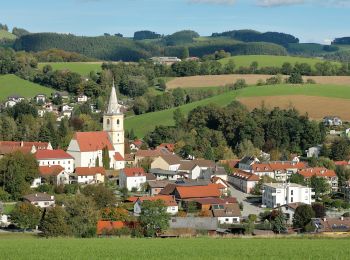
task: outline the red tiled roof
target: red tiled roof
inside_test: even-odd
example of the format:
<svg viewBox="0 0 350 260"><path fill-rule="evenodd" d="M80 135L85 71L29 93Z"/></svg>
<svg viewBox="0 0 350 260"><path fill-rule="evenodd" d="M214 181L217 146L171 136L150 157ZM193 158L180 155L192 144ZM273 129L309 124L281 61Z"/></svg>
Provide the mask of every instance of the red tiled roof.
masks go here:
<svg viewBox="0 0 350 260"><path fill-rule="evenodd" d="M157 147L162 147L167 149L171 152L173 152L175 148L175 144L171 143L163 143L161 144Z"/></svg>
<svg viewBox="0 0 350 260"><path fill-rule="evenodd" d="M230 198L222 198L224 199L218 198L200 198L193 200L202 205L211 205L216 204L214 205L223 204L229 203L227 204L233 203L237 203L237 199L233 197L228 197Z"/></svg>
<svg viewBox="0 0 350 260"><path fill-rule="evenodd" d="M298 173L306 178L310 178L315 175L318 177L335 177L337 176L334 170L330 170L322 167L316 167L314 168L308 168L299 170Z"/></svg>
<svg viewBox="0 0 350 260"><path fill-rule="evenodd" d="M245 180L250 181L258 181L260 180L259 176L252 173L249 173L239 170L231 174L234 177Z"/></svg>
<svg viewBox="0 0 350 260"><path fill-rule="evenodd" d="M136 141L135 139L132 143L136 146L139 147L143 144L142 140L138 139Z"/></svg>
<svg viewBox="0 0 350 260"><path fill-rule="evenodd" d="M181 199L196 198L214 197L218 197L220 196L220 192L217 184L209 184L206 186L180 186L176 187L176 189Z"/></svg>
<svg viewBox="0 0 350 260"><path fill-rule="evenodd" d="M75 173L79 176L90 176L95 175L99 173L103 175L105 175L105 169L102 167L76 167L75 169Z"/></svg>
<svg viewBox="0 0 350 260"><path fill-rule="evenodd" d="M117 161L124 161L124 159L120 153L118 152L116 152L114 156L114 159Z"/></svg>
<svg viewBox="0 0 350 260"><path fill-rule="evenodd" d="M157 157L163 155L167 155L171 154L167 149L163 148L157 148L159 149L151 150L138 150L135 155L139 157Z"/></svg>
<svg viewBox="0 0 350 260"><path fill-rule="evenodd" d="M64 169L62 166L58 165L54 165L52 166L39 166L39 172L41 176L56 176L61 173Z"/></svg>
<svg viewBox="0 0 350 260"><path fill-rule="evenodd" d="M146 176L143 168L137 167L139 168L126 168L122 170L127 177L145 176Z"/></svg>
<svg viewBox="0 0 350 260"><path fill-rule="evenodd" d="M278 170L295 169L302 169L306 168L306 164L303 162L296 163L294 162L281 162L277 161L279 162L271 162L269 163L270 167L274 170Z"/></svg>
<svg viewBox="0 0 350 260"><path fill-rule="evenodd" d="M38 150L35 154L35 156L37 160L52 159L73 159L73 157L63 150L59 149L57 150Z"/></svg>
<svg viewBox="0 0 350 260"><path fill-rule="evenodd" d="M340 166L345 166L349 165L349 162L347 161L334 161L335 165Z"/></svg>
<svg viewBox="0 0 350 260"><path fill-rule="evenodd" d="M164 201L166 206L177 206L177 202L176 204L174 196L168 195L155 195L157 196L147 197L148 196L140 197L137 199L141 201L141 202L146 201L155 201L160 200Z"/></svg>
<svg viewBox="0 0 350 260"><path fill-rule="evenodd" d="M47 148L49 144L48 142L36 142L22 141L24 142L18 141L0 141L0 146L4 146L21 147L30 147L35 146L35 148L39 150L46 149L48 149Z"/></svg>
<svg viewBox="0 0 350 260"><path fill-rule="evenodd" d="M109 138L108 133L103 131L98 131L100 132L76 132L73 138L73 139L77 140L77 142L79 146L81 152L85 152L92 151L101 150L106 147L111 151L115 149L114 148Z"/></svg>
<svg viewBox="0 0 350 260"><path fill-rule="evenodd" d="M272 171L272 167L268 164L270 163L257 163L259 164L254 164L250 167L252 167L252 171L257 172L270 172Z"/></svg>
<svg viewBox="0 0 350 260"><path fill-rule="evenodd" d="M98 221L97 224L97 235L99 235L103 234L104 231L112 231L114 229L119 229L124 227L126 225L121 221Z"/></svg>

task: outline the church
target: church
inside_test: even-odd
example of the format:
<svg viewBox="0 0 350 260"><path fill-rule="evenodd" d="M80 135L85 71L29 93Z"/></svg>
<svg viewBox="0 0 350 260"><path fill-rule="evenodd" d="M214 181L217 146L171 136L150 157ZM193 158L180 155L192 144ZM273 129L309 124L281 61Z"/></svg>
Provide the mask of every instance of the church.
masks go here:
<svg viewBox="0 0 350 260"><path fill-rule="evenodd" d="M103 131L89 132L76 132L71 141L67 150L67 153L71 155L75 160L75 167L89 167L102 166L103 149L107 149L110 160L110 168L116 170L125 168L124 153L124 116L118 103L114 83L113 85L107 109L103 117Z"/></svg>

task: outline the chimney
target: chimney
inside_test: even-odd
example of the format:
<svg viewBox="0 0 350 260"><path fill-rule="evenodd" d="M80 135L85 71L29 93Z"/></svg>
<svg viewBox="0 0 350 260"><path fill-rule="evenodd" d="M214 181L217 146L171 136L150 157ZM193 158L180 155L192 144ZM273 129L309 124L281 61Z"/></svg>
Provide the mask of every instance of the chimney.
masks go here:
<svg viewBox="0 0 350 260"><path fill-rule="evenodd" d="M52 199L50 200L54 200L54 196L49 197Z"/></svg>
<svg viewBox="0 0 350 260"><path fill-rule="evenodd" d="M35 197L38 197L38 194L35 194Z"/></svg>
<svg viewBox="0 0 350 260"><path fill-rule="evenodd" d="M20 146L23 147L24 146L24 142L22 141L21 140Z"/></svg>
<svg viewBox="0 0 350 260"><path fill-rule="evenodd" d="M326 222L327 220L327 218L323 218L323 221Z"/></svg>
<svg viewBox="0 0 350 260"><path fill-rule="evenodd" d="M342 215L340 218L341 221L344 221L344 217Z"/></svg>

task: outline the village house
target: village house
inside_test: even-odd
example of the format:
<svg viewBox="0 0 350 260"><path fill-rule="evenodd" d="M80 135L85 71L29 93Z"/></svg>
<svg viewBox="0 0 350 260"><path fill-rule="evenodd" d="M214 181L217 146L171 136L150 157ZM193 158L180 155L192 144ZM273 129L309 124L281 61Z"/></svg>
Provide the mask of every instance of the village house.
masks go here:
<svg viewBox="0 0 350 260"><path fill-rule="evenodd" d="M157 168L153 168L148 171L151 173L155 176L157 180L170 180L175 181L179 179L184 178L184 173L179 172L177 171L173 171L165 170Z"/></svg>
<svg viewBox="0 0 350 260"><path fill-rule="evenodd" d="M81 94L77 96L77 101L78 103L82 103L87 102L88 98L86 95L82 94Z"/></svg>
<svg viewBox="0 0 350 260"><path fill-rule="evenodd" d="M46 166L39 166L39 177L35 178L32 183L30 188L36 188L41 185L46 183L50 183L54 185L69 184L70 175L65 170L62 166L58 165L50 165Z"/></svg>
<svg viewBox="0 0 350 260"><path fill-rule="evenodd" d="M213 178L214 177L218 177L226 181L228 180L228 175L224 167L218 166L217 167L214 163L213 166L209 167L201 167L201 174L200 178L209 180Z"/></svg>
<svg viewBox="0 0 350 260"><path fill-rule="evenodd" d="M165 188L170 182L166 180L150 180L152 181L147 181L148 187L148 189L150 196L154 196L159 194L163 188Z"/></svg>
<svg viewBox="0 0 350 260"><path fill-rule="evenodd" d="M219 224L235 224L240 223L241 214L240 209L238 203L230 203L225 204L220 204L212 205L211 210L213 217L217 218Z"/></svg>
<svg viewBox="0 0 350 260"><path fill-rule="evenodd" d="M350 218L348 217L339 217L337 218L316 218L312 219L312 223L315 229L315 232L318 233L334 234L339 233L349 233L350 231Z"/></svg>
<svg viewBox="0 0 350 260"><path fill-rule="evenodd" d="M273 162L269 162L269 166L270 166L273 172L273 178L277 180L278 181L284 182L288 180L292 174L294 174L298 172L298 170L303 169L307 167L306 163L302 162L284 161L271 161Z"/></svg>
<svg viewBox="0 0 350 260"><path fill-rule="evenodd" d="M211 182L218 185L219 188L221 192L222 197L223 196L227 196L229 193L229 186L228 182L219 177L215 176L211 178Z"/></svg>
<svg viewBox="0 0 350 260"><path fill-rule="evenodd" d="M171 143L161 143L160 145L155 148L157 149L166 148L169 152L174 153L175 148L175 144Z"/></svg>
<svg viewBox="0 0 350 260"><path fill-rule="evenodd" d="M153 160L162 155L171 155L171 153L165 148L160 148L162 149L148 150L138 150L135 154L135 160L134 164L137 165L143 160L148 160L152 162Z"/></svg>
<svg viewBox="0 0 350 260"><path fill-rule="evenodd" d="M326 179L332 191L338 191L338 178L334 170L330 170L323 167L315 167L313 168L308 168L302 169L298 171L298 174L302 175L307 182L308 183L310 183L310 180L312 176L314 176Z"/></svg>
<svg viewBox="0 0 350 260"><path fill-rule="evenodd" d="M5 101L5 106L6 108L10 108L17 104L18 103L24 100L25 100L25 98L20 96L14 95L15 96L10 96L8 97L6 103Z"/></svg>
<svg viewBox="0 0 350 260"><path fill-rule="evenodd" d="M50 207L55 205L55 197L52 195L51 195L44 193L34 193L36 194L31 194L23 196L23 201L31 203L31 204L41 208L45 208Z"/></svg>
<svg viewBox="0 0 350 260"><path fill-rule="evenodd" d="M72 182L76 182L79 184L95 184L104 183L105 181L105 169L102 167L76 167L73 175L74 179Z"/></svg>
<svg viewBox="0 0 350 260"><path fill-rule="evenodd" d="M219 205L232 204L236 204L238 203L236 198L232 197L227 197L223 198L202 198L194 199L193 201L197 204L197 208L202 211L210 211L213 204L214 205Z"/></svg>
<svg viewBox="0 0 350 260"><path fill-rule="evenodd" d="M31 153L33 154L40 150L52 150L52 145L48 142L37 142L17 141L0 141L0 159L6 154L12 153L16 151L19 151L23 153Z"/></svg>
<svg viewBox="0 0 350 260"><path fill-rule="evenodd" d="M182 60L176 57L153 57L149 59L155 64L173 65L171 64L173 64L181 61Z"/></svg>
<svg viewBox="0 0 350 260"><path fill-rule="evenodd" d="M125 167L133 167L134 165L135 159L135 155L133 154L126 154L124 155Z"/></svg>
<svg viewBox="0 0 350 260"><path fill-rule="evenodd" d="M39 94L35 96L35 99L36 103L41 103L41 104L45 103L46 99L46 96L43 94Z"/></svg>
<svg viewBox="0 0 350 260"><path fill-rule="evenodd" d="M108 155L110 163L108 167L116 170L125 168L124 153L124 116L121 112L117 99L115 87L113 85L110 97L107 110L103 117L103 131L89 132L76 132L71 141L67 150L68 153L74 158L76 167L95 167L103 164L103 150L105 150Z"/></svg>
<svg viewBox="0 0 350 260"><path fill-rule="evenodd" d="M135 216L139 216L141 214L142 208L142 203L145 201L155 201L159 200L163 201L167 209L166 208L166 212L172 215L174 215L178 213L178 206L176 202L174 197L170 195L155 195L157 196L149 197L139 197L134 204L134 214Z"/></svg>
<svg viewBox="0 0 350 260"><path fill-rule="evenodd" d="M120 188L126 188L130 191L135 188L138 192L139 191L143 188L143 186L146 182L146 175L143 168L125 168L120 171L119 178L119 184Z"/></svg>
<svg viewBox="0 0 350 260"><path fill-rule="evenodd" d="M154 159L151 165L152 170L153 168L171 171L176 171L179 169L180 165L181 158L179 156L172 154L168 154L170 155L161 155Z"/></svg>
<svg viewBox="0 0 350 260"><path fill-rule="evenodd" d="M322 146L323 145L317 145L319 146L310 147L307 151L306 149L306 154L308 158L312 158L313 157L318 158L321 152Z"/></svg>
<svg viewBox="0 0 350 260"><path fill-rule="evenodd" d="M315 194L311 188L297 184L293 183L265 183L263 185L262 206L269 208L275 208L285 204L294 203L298 202L311 205L310 204L316 200L312 199Z"/></svg>
<svg viewBox="0 0 350 260"><path fill-rule="evenodd" d="M269 163L256 163L252 165L251 166L251 170L250 172L260 177L267 176L271 178L274 178L275 176L274 170L272 168Z"/></svg>
<svg viewBox="0 0 350 260"><path fill-rule="evenodd" d="M323 122L325 126L338 126L342 125L342 121L339 117L335 116L327 116L323 118Z"/></svg>
<svg viewBox="0 0 350 260"><path fill-rule="evenodd" d="M305 204L303 203L298 202L296 203L290 203L283 205L280 206L275 209L280 210L281 210L284 215L285 215L286 221L287 223L291 225L293 222L293 220L296 208L299 206Z"/></svg>
<svg viewBox="0 0 350 260"><path fill-rule="evenodd" d="M129 146L131 151L136 151L140 149L143 143L143 141L139 139L136 140L132 141L131 141Z"/></svg>
<svg viewBox="0 0 350 260"><path fill-rule="evenodd" d="M239 169L245 171L251 171L251 167L253 164L260 163L259 159L253 156L245 156L239 161L238 166Z"/></svg>
<svg viewBox="0 0 350 260"><path fill-rule="evenodd" d="M98 236L111 235L115 230L120 229L127 226L124 222L120 221L107 221L99 220L97 223L96 229L96 233Z"/></svg>
<svg viewBox="0 0 350 260"><path fill-rule="evenodd" d="M252 173L245 172L240 170L236 170L238 171L234 172L228 176L228 182L230 183L236 188L244 192L245 193L251 193L254 188L258 183L260 179L259 176Z"/></svg>
<svg viewBox="0 0 350 260"><path fill-rule="evenodd" d="M65 172L71 174L74 170L74 158L62 149L57 149L59 150L38 150L35 154L35 156L38 162L39 166L51 166L58 165L62 167L63 167Z"/></svg>
<svg viewBox="0 0 350 260"><path fill-rule="evenodd" d="M176 199L176 201L187 201L185 202L191 201L195 199L202 198L219 198L221 194L221 193L217 184L209 184L205 186L176 186L174 191L172 195L174 195Z"/></svg>
<svg viewBox="0 0 350 260"><path fill-rule="evenodd" d="M180 165L178 169L179 172L183 173L186 178L193 179L197 179L200 177L201 173L201 169L196 162L191 160L192 161L180 161Z"/></svg>

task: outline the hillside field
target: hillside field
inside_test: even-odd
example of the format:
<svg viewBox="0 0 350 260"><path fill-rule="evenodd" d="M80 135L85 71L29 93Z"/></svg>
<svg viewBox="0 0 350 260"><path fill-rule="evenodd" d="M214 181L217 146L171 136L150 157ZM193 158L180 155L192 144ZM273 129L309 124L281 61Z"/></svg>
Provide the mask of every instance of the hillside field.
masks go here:
<svg viewBox="0 0 350 260"><path fill-rule="evenodd" d="M4 30L0 30L0 39L7 39L12 40L16 39L16 36L13 34L9 32Z"/></svg>
<svg viewBox="0 0 350 260"><path fill-rule="evenodd" d="M215 87L221 87L226 85L235 83L239 79L244 79L248 85L253 85L257 84L258 80L265 80L272 77L272 75L254 74L231 74L229 75L203 75L199 76L179 77L170 79L166 84L168 89L178 88L192 88ZM320 84L343 85L350 85L350 76L303 76L304 82L308 79L313 79L316 83ZM283 76L283 78L287 78L289 76Z"/></svg>
<svg viewBox="0 0 350 260"><path fill-rule="evenodd" d="M0 76L0 101L2 101L6 100L8 96L17 95L29 98L33 97L38 94L44 94L49 96L54 90L22 79L12 74L10 74L6 75Z"/></svg>
<svg viewBox="0 0 350 260"><path fill-rule="evenodd" d="M23 238L0 237L0 245L1 259L328 259L347 259L350 253L349 244L350 240L345 238L341 239L275 238L226 239L214 238L195 238L153 239L109 238L79 239L70 238L42 239L28 236Z"/></svg>
<svg viewBox="0 0 350 260"><path fill-rule="evenodd" d="M345 105L350 105L350 87L335 85L304 85L298 86L285 84L287 85L260 86L254 86L236 91L232 91L215 96L210 98L180 106L179 108L186 114L196 107L207 105L212 103L221 106L226 106L236 98L238 99L250 97L271 97L270 100L278 99L282 96L293 96L324 97L329 98L328 103L332 98L332 103L327 106L323 105L323 116L328 115L327 109L331 107L336 107L337 103L337 99L342 99ZM135 134L139 137L143 137L148 132L153 130L156 125L174 125L173 113L176 108L169 109L130 117L125 119L125 127L129 130L134 129ZM313 112L313 107L320 110L321 104L317 98L312 100L314 106L305 106L307 110L306 112ZM259 98L253 102L257 107L261 106L263 98ZM275 103L270 103L273 108ZM305 102L309 102L307 98ZM321 117L316 118L320 119Z"/></svg>
<svg viewBox="0 0 350 260"><path fill-rule="evenodd" d="M236 65L236 68L243 67L249 67L251 63L255 61L258 62L259 68L264 67L268 67L272 66L277 67L282 67L283 63L288 62L294 65L296 63L305 63L309 64L309 65L314 68L315 63L323 62L324 60L316 58L307 58L301 57L285 56L263 55L241 55L237 56L234 56L222 59L220 61L223 65L228 63L229 60L233 60ZM341 65L340 64L336 62L333 63Z"/></svg>
<svg viewBox="0 0 350 260"><path fill-rule="evenodd" d="M101 66L103 62L50 62L46 63L39 63L38 65L39 69L41 69L46 65L51 65L54 70L65 70L67 69L71 71L71 72L75 72L81 75L86 76L92 71L98 72L102 70Z"/></svg>

